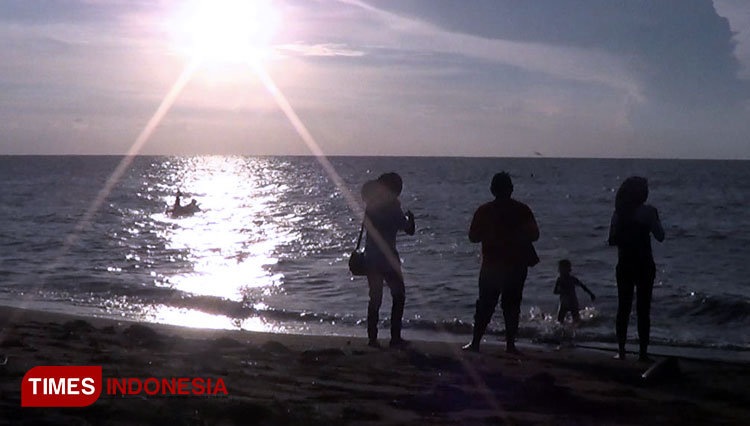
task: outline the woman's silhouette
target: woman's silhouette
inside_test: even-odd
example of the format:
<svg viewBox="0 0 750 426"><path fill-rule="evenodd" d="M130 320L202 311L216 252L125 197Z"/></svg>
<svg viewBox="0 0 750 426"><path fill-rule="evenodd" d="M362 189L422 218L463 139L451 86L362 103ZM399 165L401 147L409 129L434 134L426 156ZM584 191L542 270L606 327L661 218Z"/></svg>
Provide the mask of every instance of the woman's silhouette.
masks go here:
<svg viewBox="0 0 750 426"><path fill-rule="evenodd" d="M664 233L656 208L645 203L648 197L648 183L645 178L634 176L624 180L616 195L615 207L610 226L609 244L618 247L618 263L616 269L616 277L618 289L618 307L616 323L616 331L618 343L618 359L624 359L628 325L634 291L637 288L637 318L640 349L640 360L644 361L648 360L647 352L650 330L650 307L655 276L655 268L651 245L651 234L660 242L664 240Z"/></svg>
<svg viewBox="0 0 750 426"><path fill-rule="evenodd" d="M380 176L377 180L368 182L362 187L362 196L366 204L366 216L365 227L367 231L365 246L365 258L370 299L368 305L367 321L369 346L379 347L377 326L383 291L384 283L390 288L393 301L391 316L391 347L401 347L407 344L401 336L402 319L405 300L405 289L399 256L396 246L396 234L401 230L412 236L415 231L414 215L409 211L403 212L398 198L402 190L402 178L397 173L387 173Z"/></svg>

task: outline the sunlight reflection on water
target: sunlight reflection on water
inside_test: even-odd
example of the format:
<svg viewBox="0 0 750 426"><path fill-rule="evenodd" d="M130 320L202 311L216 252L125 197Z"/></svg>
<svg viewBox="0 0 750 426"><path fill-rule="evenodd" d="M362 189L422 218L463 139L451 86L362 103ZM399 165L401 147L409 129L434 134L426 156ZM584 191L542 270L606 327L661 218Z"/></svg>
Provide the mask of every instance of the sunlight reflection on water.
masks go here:
<svg viewBox="0 0 750 426"><path fill-rule="evenodd" d="M179 187L184 192L183 205L195 198L202 211L190 217L173 218L164 213L153 214L152 220L169 225L161 229L158 235L167 242L167 248L188 253L185 259L192 264L192 270L165 276L164 285L196 296L212 296L233 301L252 304L277 290L283 278L282 274L270 272L270 267L278 262L276 248L294 238L293 234L281 229L277 220L269 220L274 214L274 194L277 190L272 178L270 169L264 169L263 159L246 160L242 157L188 157L172 163ZM268 330L265 323L250 324L254 319L235 320L199 312L188 315L183 310L158 306L153 314L157 321L183 325L233 327ZM174 202L174 194L162 198L166 207Z"/></svg>
<svg viewBox="0 0 750 426"><path fill-rule="evenodd" d="M266 332L284 332L284 327L280 326L260 317L238 318L231 318L224 315L217 315L190 309L179 308L163 305L159 305L149 309L143 315L151 321L167 324L198 328L223 329L239 329L251 331Z"/></svg>

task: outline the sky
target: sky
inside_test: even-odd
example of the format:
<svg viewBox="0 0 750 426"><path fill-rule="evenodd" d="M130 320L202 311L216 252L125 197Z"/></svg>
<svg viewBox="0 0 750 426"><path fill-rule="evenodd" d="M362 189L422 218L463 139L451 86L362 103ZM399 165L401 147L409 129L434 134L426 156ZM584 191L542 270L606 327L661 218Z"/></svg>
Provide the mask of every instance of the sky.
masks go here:
<svg viewBox="0 0 750 426"><path fill-rule="evenodd" d="M508 156L750 159L750 0L544 0L519 2L515 0L248 0L263 3L263 13L244 20L244 29L263 29L262 37L253 39L254 60L275 83L326 155ZM209 28L188 24L199 0L4 0L0 2L0 154L125 154L184 70L195 60L198 43L203 50L195 71L139 154L179 154L304 155L310 152L251 65L231 55L247 46L231 41L233 18Z"/></svg>

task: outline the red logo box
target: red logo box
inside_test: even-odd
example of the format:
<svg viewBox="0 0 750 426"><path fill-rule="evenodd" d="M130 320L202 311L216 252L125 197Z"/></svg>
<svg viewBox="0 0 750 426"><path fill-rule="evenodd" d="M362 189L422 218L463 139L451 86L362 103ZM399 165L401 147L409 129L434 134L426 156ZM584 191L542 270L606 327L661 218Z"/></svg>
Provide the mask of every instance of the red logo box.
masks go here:
<svg viewBox="0 0 750 426"><path fill-rule="evenodd" d="M102 366L38 366L29 370L23 377L21 407L83 407L91 405L99 398L102 388Z"/></svg>

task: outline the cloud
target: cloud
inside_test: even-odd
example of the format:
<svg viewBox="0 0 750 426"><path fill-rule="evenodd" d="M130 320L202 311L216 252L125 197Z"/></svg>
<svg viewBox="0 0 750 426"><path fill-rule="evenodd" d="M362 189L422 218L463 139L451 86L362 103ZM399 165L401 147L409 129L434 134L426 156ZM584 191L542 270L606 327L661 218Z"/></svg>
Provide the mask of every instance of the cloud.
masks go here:
<svg viewBox="0 0 750 426"><path fill-rule="evenodd" d="M599 55L614 55L638 81L647 95L658 100L686 105L706 103L732 105L750 98L750 86L738 77L740 65L733 53L735 45L728 21L717 14L711 0L610 1L590 0L556 0L519 2L512 0L474 0L468 8L467 3L448 0L369 0L366 6L430 24L449 32L483 39L542 46L551 46L600 52ZM530 54L534 57L545 56L552 63L564 63L563 55L548 57L538 48ZM599 61L594 59L582 65L586 68L593 65L592 74L599 75L595 67ZM566 72L572 71L569 63L563 67ZM358 0L343 0L352 4ZM574 68L574 76L580 71Z"/></svg>
<svg viewBox="0 0 750 426"><path fill-rule="evenodd" d="M718 14L728 19L731 28L733 32L733 40L737 43L734 50L735 55L742 64L741 77L746 79L750 79L750 3L746 0L715 0L715 6Z"/></svg>
<svg viewBox="0 0 750 426"><path fill-rule="evenodd" d="M605 85L622 91L638 101L642 98L639 87L627 67L627 60L601 49L590 49L572 45L556 45L542 43L536 40L510 40L486 37L469 31L463 32L441 26L436 22L407 14L400 14L389 10L390 2L383 2L383 9L358 0L339 0L343 3L367 10L388 24L388 28L378 40L380 47L398 48L406 54L415 57L425 53L436 53L458 55L476 60L510 65L535 73L546 74L557 78ZM431 2L426 2L424 8L430 9Z"/></svg>
<svg viewBox="0 0 750 426"><path fill-rule="evenodd" d="M3 0L0 4L0 22L11 22L29 25L46 25L68 23L85 24L85 23L101 25L116 22L125 14L138 10L152 12L161 8L163 2L156 0Z"/></svg>
<svg viewBox="0 0 750 426"><path fill-rule="evenodd" d="M280 51L303 56L326 57L361 57L365 55L365 52L348 48L345 44L337 43L305 44L306 43L293 43L275 46Z"/></svg>

